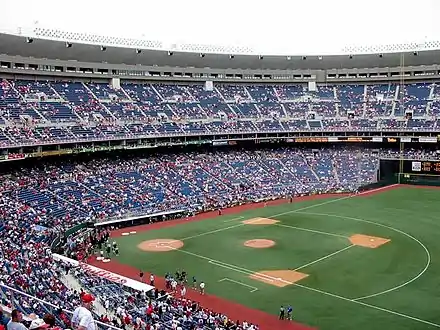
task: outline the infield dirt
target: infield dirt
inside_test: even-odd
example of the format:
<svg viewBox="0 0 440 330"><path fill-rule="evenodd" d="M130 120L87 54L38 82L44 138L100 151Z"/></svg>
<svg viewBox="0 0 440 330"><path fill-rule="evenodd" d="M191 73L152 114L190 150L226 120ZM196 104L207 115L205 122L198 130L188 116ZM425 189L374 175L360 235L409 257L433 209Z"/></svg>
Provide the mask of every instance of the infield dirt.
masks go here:
<svg viewBox="0 0 440 330"><path fill-rule="evenodd" d="M256 217L258 218L254 218L242 221L243 224L252 225L269 225L274 224L279 222L280 221L268 218Z"/></svg>
<svg viewBox="0 0 440 330"><path fill-rule="evenodd" d="M149 240L141 242L138 246L139 249L146 252L166 252L171 251L182 248L184 244L183 242L179 240L169 239L152 239L154 240Z"/></svg>
<svg viewBox="0 0 440 330"><path fill-rule="evenodd" d="M390 239L372 236L365 235L361 234L356 234L354 235L353 235L349 238L350 242L354 245L360 246L368 248L377 248L391 241Z"/></svg>
<svg viewBox="0 0 440 330"><path fill-rule="evenodd" d="M309 276L308 274L303 273L291 270L265 270L251 274L249 277L252 279L272 285L279 287L284 287L295 283Z"/></svg>
<svg viewBox="0 0 440 330"><path fill-rule="evenodd" d="M256 248L260 249L265 248L269 248L275 245L276 244L274 241L266 239L254 239L244 242L244 246L252 248Z"/></svg>

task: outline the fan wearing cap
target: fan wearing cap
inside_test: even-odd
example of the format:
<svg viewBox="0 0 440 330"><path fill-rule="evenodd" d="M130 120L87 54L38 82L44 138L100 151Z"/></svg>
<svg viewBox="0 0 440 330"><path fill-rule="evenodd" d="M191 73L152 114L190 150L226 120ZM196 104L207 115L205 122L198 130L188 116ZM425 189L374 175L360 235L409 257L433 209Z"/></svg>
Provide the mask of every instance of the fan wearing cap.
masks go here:
<svg viewBox="0 0 440 330"><path fill-rule="evenodd" d="M44 319L36 318L31 323L29 327L29 330L33 330L46 329L50 327L50 325L45 323Z"/></svg>
<svg viewBox="0 0 440 330"><path fill-rule="evenodd" d="M89 293L86 293L81 296L82 305L76 308L73 314L72 321L72 329L77 330L96 330L96 328L91 311L95 298Z"/></svg>

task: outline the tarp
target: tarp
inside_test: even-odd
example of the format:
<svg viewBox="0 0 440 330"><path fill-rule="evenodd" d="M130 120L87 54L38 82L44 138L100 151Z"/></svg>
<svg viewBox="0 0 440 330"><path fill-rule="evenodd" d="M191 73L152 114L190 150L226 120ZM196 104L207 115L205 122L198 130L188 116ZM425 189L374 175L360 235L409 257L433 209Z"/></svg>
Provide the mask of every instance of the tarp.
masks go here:
<svg viewBox="0 0 440 330"><path fill-rule="evenodd" d="M73 266L80 266L88 274L98 276L106 279L113 282L132 288L136 290L145 291L147 292L155 288L154 287L146 284L123 276L91 265L74 260L58 254L52 254L54 260L61 261L71 264Z"/></svg>

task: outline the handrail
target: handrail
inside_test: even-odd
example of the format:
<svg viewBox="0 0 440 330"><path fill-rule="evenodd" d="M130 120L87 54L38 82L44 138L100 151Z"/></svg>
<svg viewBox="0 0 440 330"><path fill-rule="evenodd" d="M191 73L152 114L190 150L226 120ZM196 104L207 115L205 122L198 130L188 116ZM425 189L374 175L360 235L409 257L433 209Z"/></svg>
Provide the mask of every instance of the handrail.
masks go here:
<svg viewBox="0 0 440 330"><path fill-rule="evenodd" d="M24 296L31 299L39 302L43 304L51 307L57 310L61 309L62 311L71 315L73 315L73 312L69 310L65 309L62 308L53 304L38 298L16 289L4 284L0 284L0 288L4 288L11 291ZM105 328L106 329L120 330L120 328L116 327L115 326L98 321L95 320L95 323Z"/></svg>

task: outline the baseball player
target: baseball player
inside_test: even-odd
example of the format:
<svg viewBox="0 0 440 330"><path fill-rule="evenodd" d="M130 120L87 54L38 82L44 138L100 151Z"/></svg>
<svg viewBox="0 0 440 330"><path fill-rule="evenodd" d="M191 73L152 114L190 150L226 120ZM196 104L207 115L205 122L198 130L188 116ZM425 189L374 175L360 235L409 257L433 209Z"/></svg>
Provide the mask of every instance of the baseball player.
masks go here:
<svg viewBox="0 0 440 330"><path fill-rule="evenodd" d="M205 294L205 283L202 281L201 281L199 286L200 288L200 294L203 295Z"/></svg>
<svg viewBox="0 0 440 330"><path fill-rule="evenodd" d="M193 289L196 290L197 288L197 281L195 276L192 276L193 285Z"/></svg>

